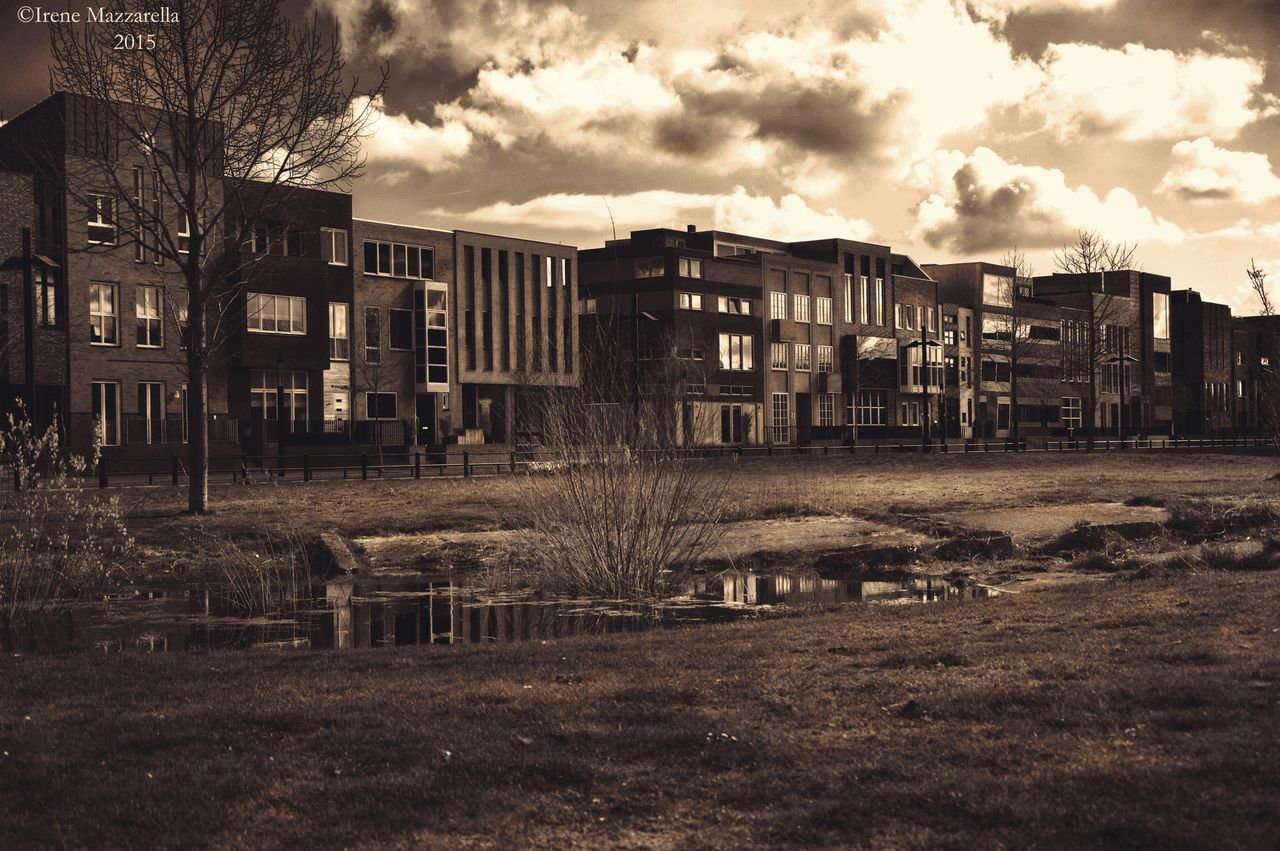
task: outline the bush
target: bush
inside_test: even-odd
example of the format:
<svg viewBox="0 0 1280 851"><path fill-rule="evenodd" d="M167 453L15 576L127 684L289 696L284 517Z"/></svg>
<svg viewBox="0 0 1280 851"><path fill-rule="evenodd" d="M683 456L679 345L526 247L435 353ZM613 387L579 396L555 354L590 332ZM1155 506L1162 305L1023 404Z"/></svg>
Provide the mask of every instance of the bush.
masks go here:
<svg viewBox="0 0 1280 851"><path fill-rule="evenodd" d="M4 458L3 473L14 486L0 497L0 628L34 627L57 616L67 604L94 594L116 581L128 581L124 560L132 547L118 499L86 486L85 476L97 462L99 448L95 445L88 457L67 452L55 424L41 431L35 429L20 402L17 414L9 414L0 428L0 458Z"/></svg>

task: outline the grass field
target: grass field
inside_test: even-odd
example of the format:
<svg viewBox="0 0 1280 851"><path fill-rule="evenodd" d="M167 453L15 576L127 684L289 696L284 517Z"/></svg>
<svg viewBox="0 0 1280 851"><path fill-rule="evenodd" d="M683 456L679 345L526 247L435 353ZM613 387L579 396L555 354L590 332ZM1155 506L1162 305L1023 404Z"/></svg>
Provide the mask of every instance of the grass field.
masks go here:
<svg viewBox="0 0 1280 851"><path fill-rule="evenodd" d="M101 846L336 847L340 846L705 847L820 845L899 847L1272 847L1280 824L1280 589L1276 574L1206 573L1118 583L1110 581L953 607L855 607L817 616L645 634L436 652L421 649L205 656L25 657L0 659L0 847Z"/></svg>

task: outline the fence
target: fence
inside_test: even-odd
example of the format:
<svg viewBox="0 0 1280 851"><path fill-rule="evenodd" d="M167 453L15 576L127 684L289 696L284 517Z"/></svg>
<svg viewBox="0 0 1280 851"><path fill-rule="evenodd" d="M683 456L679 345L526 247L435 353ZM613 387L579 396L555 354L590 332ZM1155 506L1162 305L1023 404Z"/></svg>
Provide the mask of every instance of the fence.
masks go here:
<svg viewBox="0 0 1280 851"><path fill-rule="evenodd" d="M554 469L556 461L552 454L534 448L515 451L476 450L448 453L396 448L391 450L344 454L249 455L210 457L209 483L235 484L262 481L296 481L449 478L465 478ZM1043 445L1015 448L1012 441L906 442L808 446L778 445L696 447L678 451L684 456L707 460L839 455L919 454L1065 453L1090 451L1086 439L1046 440ZM104 459L84 477L83 484L98 487L185 485L188 481L185 455L171 457ZM1094 440L1093 451L1203 451L1270 448L1276 444L1271 439L1250 437L1140 438ZM10 463L0 459L0 488L10 489L18 486L18 472ZM631 453L647 451L619 449Z"/></svg>

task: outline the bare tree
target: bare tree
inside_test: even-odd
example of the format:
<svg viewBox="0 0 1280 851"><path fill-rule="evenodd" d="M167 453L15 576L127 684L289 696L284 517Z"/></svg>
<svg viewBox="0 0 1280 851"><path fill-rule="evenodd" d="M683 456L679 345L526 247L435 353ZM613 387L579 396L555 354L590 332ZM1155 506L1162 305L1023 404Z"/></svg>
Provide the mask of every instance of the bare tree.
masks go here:
<svg viewBox="0 0 1280 851"><path fill-rule="evenodd" d="M1132 269L1137 244L1111 242L1095 231L1081 230L1074 241L1054 252L1054 263L1059 272L1083 277L1097 274L1097 289L1086 278L1079 292L1085 294L1086 334L1082 353L1088 373L1089 398L1087 432L1088 449L1092 449L1095 442L1099 401L1098 377L1105 364L1117 361L1120 372L1128 368L1124 359L1127 355L1127 334L1108 333L1109 326L1129 327L1125 317L1127 300L1122 300L1106 288L1106 273ZM1128 399L1121 399L1121 417L1128 404Z"/></svg>
<svg viewBox="0 0 1280 851"><path fill-rule="evenodd" d="M1260 315L1267 316L1275 315L1274 306L1270 298L1267 287L1267 272L1258 266L1255 261L1251 259L1250 266L1246 271L1249 280L1250 286L1260 303Z"/></svg>
<svg viewBox="0 0 1280 851"><path fill-rule="evenodd" d="M239 249L294 199L297 188L342 189L363 170L360 146L386 81L386 70L371 90L361 93L348 77L337 38L322 35L316 19L296 26L283 16L277 4L252 0L107 0L106 10L130 13L172 11L178 21L160 26L134 49L114 50L117 31L107 27L50 27L53 86L83 97L87 108L77 118L91 143L79 145L60 178L70 203L86 210L105 203L120 222L121 244L154 253L156 260L179 268L188 297L172 311L188 324L185 364L189 383L190 461L189 511L202 514L208 507L207 372L211 358L225 336L224 320L236 309L234 279L251 275L255 257L246 257ZM138 185L133 162L141 166L145 188Z"/></svg>
<svg viewBox="0 0 1280 851"><path fill-rule="evenodd" d="M1262 366L1260 356L1255 352L1255 362L1250 368L1256 367L1259 371L1256 391L1259 425L1280 448L1280 375L1276 371L1278 366L1274 363L1269 366ZM1270 297L1267 285L1268 273L1252 259L1246 272L1250 286L1260 303L1260 315L1266 317L1276 317L1275 306ZM1275 334L1273 326L1268 323L1265 328L1255 339L1271 343L1268 349L1275 350ZM1274 351L1269 351L1269 359L1275 355Z"/></svg>

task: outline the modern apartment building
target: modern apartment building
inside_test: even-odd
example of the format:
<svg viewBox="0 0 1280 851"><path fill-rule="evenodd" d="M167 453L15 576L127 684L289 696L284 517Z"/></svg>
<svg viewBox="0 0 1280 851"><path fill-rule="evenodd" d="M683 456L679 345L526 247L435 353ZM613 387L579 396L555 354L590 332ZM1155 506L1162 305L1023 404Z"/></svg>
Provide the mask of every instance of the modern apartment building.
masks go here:
<svg viewBox="0 0 1280 851"><path fill-rule="evenodd" d="M1237 384L1237 368L1243 380L1245 351L1232 351L1235 345L1231 312L1228 306L1204 301L1194 289L1171 293L1171 352L1173 391L1174 433L1187 435L1227 433L1238 426L1236 398L1243 387Z"/></svg>

